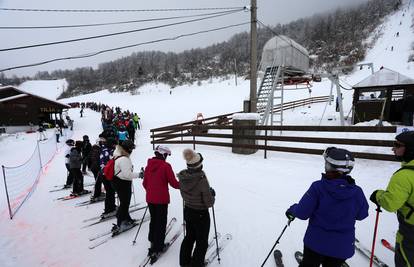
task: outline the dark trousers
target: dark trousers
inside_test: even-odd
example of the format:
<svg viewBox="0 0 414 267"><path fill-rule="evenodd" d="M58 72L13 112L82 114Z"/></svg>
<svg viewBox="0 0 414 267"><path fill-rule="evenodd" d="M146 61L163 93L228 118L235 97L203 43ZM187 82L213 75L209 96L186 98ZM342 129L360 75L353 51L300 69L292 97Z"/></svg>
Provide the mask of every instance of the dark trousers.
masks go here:
<svg viewBox="0 0 414 267"><path fill-rule="evenodd" d="M106 192L105 199L105 204L104 213L108 213L113 211L116 209L115 200L115 191L111 181L109 181L104 177L102 173L100 173L101 179L104 186Z"/></svg>
<svg viewBox="0 0 414 267"><path fill-rule="evenodd" d="M67 171L67 175L66 184L64 184L68 186L73 184L73 176L68 163L65 164Z"/></svg>
<svg viewBox="0 0 414 267"><path fill-rule="evenodd" d="M168 204L154 204L148 203L149 212L151 217L149 229L148 239L151 243L151 252L159 252L163 250L164 246L165 236L167 221L168 208Z"/></svg>
<svg viewBox="0 0 414 267"><path fill-rule="evenodd" d="M56 134L56 142L59 143L60 142L59 139L60 135L58 134Z"/></svg>
<svg viewBox="0 0 414 267"><path fill-rule="evenodd" d="M113 180L113 184L119 198L120 204L118 208L116 216L117 218L117 225L120 226L123 221L127 221L132 220L129 213L129 208L131 199L132 189L131 191L132 181L124 180L123 180L115 176L114 176Z"/></svg>
<svg viewBox="0 0 414 267"><path fill-rule="evenodd" d="M180 265L188 265L192 267L199 267L204 266L204 261L208 246L208 239L210 227L210 216L208 210L197 210L186 207L184 209L184 218L186 225L186 234L182 242L180 250Z"/></svg>
<svg viewBox="0 0 414 267"><path fill-rule="evenodd" d="M86 169L89 165L88 155L87 157L86 155L82 162L82 172L86 172Z"/></svg>
<svg viewBox="0 0 414 267"><path fill-rule="evenodd" d="M74 169L70 169L70 171L72 174L74 180L73 183L73 193L82 193L84 189L83 184L83 176L81 171L80 168L76 168Z"/></svg>
<svg viewBox="0 0 414 267"><path fill-rule="evenodd" d="M99 197L101 195L102 191L102 176L101 176L99 171L97 170L92 170L93 176L94 174L95 182L93 197Z"/></svg>
<svg viewBox="0 0 414 267"><path fill-rule="evenodd" d="M402 119L403 117L403 124L406 126L413 126L413 112L408 112L404 111L403 114Z"/></svg>
<svg viewBox="0 0 414 267"><path fill-rule="evenodd" d="M318 267L322 264L322 267L341 267L341 266L345 261L344 259L340 259L332 257L322 255L304 246L303 259L299 266L300 267Z"/></svg>

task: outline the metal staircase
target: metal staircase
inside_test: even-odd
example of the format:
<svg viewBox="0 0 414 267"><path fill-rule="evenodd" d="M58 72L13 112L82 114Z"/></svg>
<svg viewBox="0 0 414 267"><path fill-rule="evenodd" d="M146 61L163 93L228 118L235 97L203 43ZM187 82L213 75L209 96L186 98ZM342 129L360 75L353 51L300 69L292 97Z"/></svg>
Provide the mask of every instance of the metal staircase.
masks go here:
<svg viewBox="0 0 414 267"><path fill-rule="evenodd" d="M267 125L270 117L270 125L276 125L275 124L283 125L283 108L283 67L279 66L273 66L271 67L267 67L264 73L263 77L257 96L257 111L260 115L260 125ZM274 109L276 106L280 107L279 109Z"/></svg>

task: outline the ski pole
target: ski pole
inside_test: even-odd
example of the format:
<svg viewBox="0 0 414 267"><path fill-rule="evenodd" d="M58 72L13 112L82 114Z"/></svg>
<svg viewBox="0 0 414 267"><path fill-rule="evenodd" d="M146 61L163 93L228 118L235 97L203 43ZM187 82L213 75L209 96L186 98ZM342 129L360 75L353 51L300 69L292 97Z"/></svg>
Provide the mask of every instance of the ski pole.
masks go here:
<svg viewBox="0 0 414 267"><path fill-rule="evenodd" d="M148 204L145 210L140 223L138 228L137 232L133 241L133 245L135 245L138 234L140 230L145 217L146 213L148 209Z"/></svg>
<svg viewBox="0 0 414 267"><path fill-rule="evenodd" d="M381 211L381 209L379 205L377 205L377 210L376 208L377 213L376 214L376 218L374 230L373 240L371 252L370 261L370 267L372 267L373 263L374 253L376 239L378 224L379 218L379 214Z"/></svg>
<svg viewBox="0 0 414 267"><path fill-rule="evenodd" d="M183 227L183 231L184 237L186 233L186 229L185 214L185 202L183 198L183 221L182 225Z"/></svg>
<svg viewBox="0 0 414 267"><path fill-rule="evenodd" d="M136 201L135 192L133 184L133 182L131 182L132 191L134 198L134 203L136 206Z"/></svg>
<svg viewBox="0 0 414 267"><path fill-rule="evenodd" d="M219 250L218 242L217 233L217 229L216 225L215 214L214 205L212 206L213 220L215 233L216 249L218 259L219 265L220 263L221 258L220 260Z"/></svg>
<svg viewBox="0 0 414 267"><path fill-rule="evenodd" d="M287 224L284 227L281 233L277 239L275 243L271 249L267 256L263 262L261 266L262 267L264 266L272 252L276 246L279 242L280 239L284 233L287 228L290 224L292 220L289 219Z"/></svg>

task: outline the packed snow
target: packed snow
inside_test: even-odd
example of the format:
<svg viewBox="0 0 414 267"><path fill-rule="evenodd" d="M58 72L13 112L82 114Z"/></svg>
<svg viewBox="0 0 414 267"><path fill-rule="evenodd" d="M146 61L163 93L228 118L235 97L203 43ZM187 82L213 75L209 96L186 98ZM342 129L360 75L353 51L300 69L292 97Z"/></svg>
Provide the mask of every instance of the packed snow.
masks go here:
<svg viewBox="0 0 414 267"><path fill-rule="evenodd" d="M268 152L266 160L263 156L263 150L249 156L232 154L230 148L202 146L197 146L196 150L204 156L204 168L211 185L217 193L215 208L217 229L221 234L232 233L233 239L221 254L221 265L216 261L210 266L259 266L262 262L287 222L285 211L293 203L297 202L313 181L318 180L324 167L323 156L287 153ZM93 250L89 249L89 237L111 228L113 221L82 229L84 219L98 215L103 211L103 204L96 204L85 207L74 207L81 199L62 202L54 199L69 194L64 191L49 193L53 186L63 184L66 178L63 153L60 148L53 160L45 168L35 191L13 219L9 219L4 191L1 193L0 242L0 266L89 266L137 266L147 254L148 223L143 224L135 245L131 245L137 229L126 233ZM82 101L95 101L135 112L140 116L143 128L136 133L137 147L131 157L137 171L153 155L149 129L192 120L201 111L205 117L241 111L243 101L249 94L249 81L240 80L236 87L233 80L205 81L201 86L181 86L173 89L161 84L154 84L139 90L133 96L129 93L112 94L106 91L65 99L64 102ZM383 33L368 53L365 62L373 62L376 71L382 65L414 79L414 66L407 61L414 36L411 28L412 10L412 6L402 16L404 9L390 15L378 29ZM393 172L398 169L400 163L357 159L352 175L367 197L376 189L385 188ZM285 125L340 125L339 116L335 111L335 103L321 103L285 111ZM36 133L11 135L0 140L0 163L7 166L16 166L27 160L35 146ZM296 219L288 228L277 247L283 251L285 266L297 266L293 256L294 252L303 249L303 238L308 222ZM93 142L101 131L100 114L85 108L84 118L80 118L79 109L70 109L69 114L75 121L73 138L78 141L86 133ZM375 218L375 206L370 203L369 218L356 223L356 235L365 246L371 247ZM379 222L378 237L394 242L398 224L395 214L382 211ZM182 200L178 190L170 189L171 201L169 208L169 218L177 216L179 228L182 221ZM155 265L163 267L177 266L181 237ZM170 145L173 154L168 159L176 173L186 167L181 154L186 145ZM343 84L353 85L370 75L372 71L365 68L340 78ZM315 83L310 96L329 95L330 81L323 79L322 83ZM141 180L135 180L132 202L141 203L145 201L145 192L141 185ZM285 92L285 102L309 97L309 90L291 90ZM389 265L393 267L393 254L377 243L376 254ZM357 252L347 263L351 266L367 266L369 261ZM352 91L342 90L346 115L352 106ZM394 134L384 134L380 138L393 140ZM143 211L131 213L133 218L141 218ZM275 266L272 257L265 266ZM371 152L391 153L391 151L371 150ZM85 175L85 182L92 181L91 177ZM213 223L210 230L210 237L214 234ZM366 125L377 123L369 121ZM356 138L365 138L357 134ZM3 188L3 178L0 183ZM396 32L400 33L397 39Z"/></svg>

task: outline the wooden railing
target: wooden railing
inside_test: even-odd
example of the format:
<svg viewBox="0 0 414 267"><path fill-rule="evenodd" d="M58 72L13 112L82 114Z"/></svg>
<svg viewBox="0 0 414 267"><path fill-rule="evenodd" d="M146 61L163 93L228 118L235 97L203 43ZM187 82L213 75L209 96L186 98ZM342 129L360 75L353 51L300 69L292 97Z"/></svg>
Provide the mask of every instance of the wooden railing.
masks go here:
<svg viewBox="0 0 414 267"><path fill-rule="evenodd" d="M195 145L202 145L228 147L235 147L255 149L264 151L264 157L267 158L267 151L273 151L311 154L316 154L321 155L324 149L318 149L298 147L280 146L276 146L270 143L275 141L282 142L325 144L349 145L353 146L372 147L380 147L389 148L393 146L393 140L385 140L349 138L316 137L294 136L274 136L270 133L283 131L294 132L311 132L356 133L396 133L396 126L390 126L383 127L359 126L274 126L236 127L232 126L205 124L207 125L192 125L170 126L151 130L152 144L191 144L195 150ZM394 156L390 154L385 154L361 152L353 152L355 157L360 158L377 160L394 161ZM212 139L238 139L238 138L262 141L262 144L233 144L232 142L214 141L209 141ZM256 135L235 135L232 133L222 133L219 131L228 132L235 129L244 129L255 130ZM218 130L213 133L212 130Z"/></svg>

